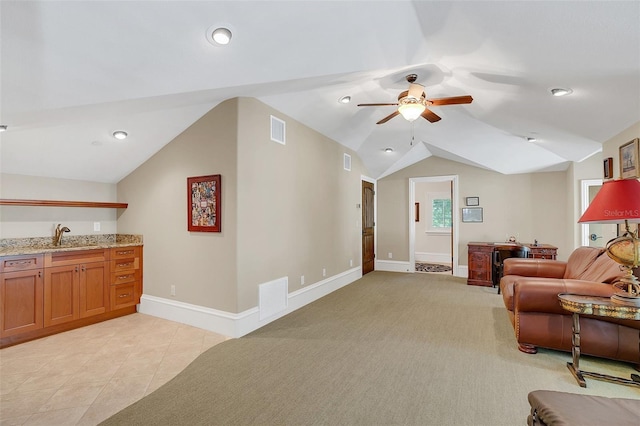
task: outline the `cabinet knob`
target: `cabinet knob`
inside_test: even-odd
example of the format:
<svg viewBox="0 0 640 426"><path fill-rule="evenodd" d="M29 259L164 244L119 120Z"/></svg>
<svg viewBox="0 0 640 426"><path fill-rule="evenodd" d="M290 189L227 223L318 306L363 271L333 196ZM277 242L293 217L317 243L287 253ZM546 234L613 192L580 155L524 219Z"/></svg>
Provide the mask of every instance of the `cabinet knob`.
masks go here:
<svg viewBox="0 0 640 426"><path fill-rule="evenodd" d="M118 296L120 298L124 298L129 296L129 294L122 294Z"/></svg>

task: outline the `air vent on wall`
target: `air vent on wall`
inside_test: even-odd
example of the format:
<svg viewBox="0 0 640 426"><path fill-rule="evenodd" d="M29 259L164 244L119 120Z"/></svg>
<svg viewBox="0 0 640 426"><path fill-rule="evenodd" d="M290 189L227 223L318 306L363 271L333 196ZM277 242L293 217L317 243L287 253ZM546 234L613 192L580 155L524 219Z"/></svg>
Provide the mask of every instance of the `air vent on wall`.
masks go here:
<svg viewBox="0 0 640 426"><path fill-rule="evenodd" d="M344 156L344 170L349 171L351 171L351 157L350 155L345 153Z"/></svg>
<svg viewBox="0 0 640 426"><path fill-rule="evenodd" d="M285 145L285 122L271 115L271 140Z"/></svg>

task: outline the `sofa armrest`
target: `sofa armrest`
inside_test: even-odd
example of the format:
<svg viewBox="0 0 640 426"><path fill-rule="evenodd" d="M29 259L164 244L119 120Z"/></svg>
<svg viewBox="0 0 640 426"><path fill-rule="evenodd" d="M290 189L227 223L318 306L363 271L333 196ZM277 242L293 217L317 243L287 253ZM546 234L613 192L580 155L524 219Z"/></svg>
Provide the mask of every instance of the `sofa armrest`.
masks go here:
<svg viewBox="0 0 640 426"><path fill-rule="evenodd" d="M552 313L564 315L569 313L561 307L558 298L558 294L563 293L567 293L590 296L596 296L609 297L614 293L614 289L612 285L590 281L567 279L528 279L523 277L514 283L514 309L518 312L531 312Z"/></svg>
<svg viewBox="0 0 640 426"><path fill-rule="evenodd" d="M525 277L563 278L567 264L568 262L548 259L513 258L508 258L504 260L503 275L517 275Z"/></svg>

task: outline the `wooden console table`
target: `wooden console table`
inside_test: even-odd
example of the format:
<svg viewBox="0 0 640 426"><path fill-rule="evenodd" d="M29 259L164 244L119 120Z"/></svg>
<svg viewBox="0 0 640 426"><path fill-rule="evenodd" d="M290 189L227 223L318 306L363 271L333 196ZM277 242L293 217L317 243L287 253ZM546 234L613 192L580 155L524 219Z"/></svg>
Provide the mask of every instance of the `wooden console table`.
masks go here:
<svg viewBox="0 0 640 426"><path fill-rule="evenodd" d="M493 287L493 252L500 249L516 249L519 247L525 247L529 248L529 258L550 259L555 260L557 255L557 247L546 244L510 243L505 242L470 242L468 245L468 285L486 286Z"/></svg>
<svg viewBox="0 0 640 426"><path fill-rule="evenodd" d="M619 304L612 302L610 298L569 294L562 293L557 296L563 309L573 313L572 336L572 362L567 362L567 366L581 387L586 387L585 376L610 382L640 387L640 376L636 374L631 374L631 379L622 378L589 371L580 370L579 363L579 359L581 354L580 343L580 314L636 320L640 320L640 307Z"/></svg>

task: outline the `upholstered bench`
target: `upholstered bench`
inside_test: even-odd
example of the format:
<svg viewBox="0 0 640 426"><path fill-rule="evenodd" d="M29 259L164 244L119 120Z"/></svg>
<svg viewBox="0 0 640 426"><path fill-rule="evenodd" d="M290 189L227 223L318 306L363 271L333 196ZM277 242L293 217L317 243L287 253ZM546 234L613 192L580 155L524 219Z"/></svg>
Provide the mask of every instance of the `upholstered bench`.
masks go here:
<svg viewBox="0 0 640 426"><path fill-rule="evenodd" d="M635 426L640 425L640 400L620 398L609 398L605 397L575 394L555 391L537 390L529 393L528 398L532 411L528 417L528 426L594 426L611 425L622 426L626 425Z"/></svg>

